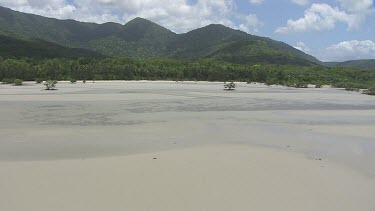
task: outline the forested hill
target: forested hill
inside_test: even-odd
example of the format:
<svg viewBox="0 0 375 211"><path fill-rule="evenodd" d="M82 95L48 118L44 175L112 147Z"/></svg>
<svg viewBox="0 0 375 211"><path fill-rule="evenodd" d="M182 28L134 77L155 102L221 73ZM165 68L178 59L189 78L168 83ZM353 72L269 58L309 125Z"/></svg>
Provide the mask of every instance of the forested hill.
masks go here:
<svg viewBox="0 0 375 211"><path fill-rule="evenodd" d="M365 69L375 69L375 59L369 59L365 60L356 60L341 62L325 62L324 64L328 66L334 66L349 67L353 67Z"/></svg>
<svg viewBox="0 0 375 211"><path fill-rule="evenodd" d="M216 60L234 63L249 64L279 64L310 65L320 63L317 59L294 48L287 44L262 37L255 36L220 25L211 25L182 34L177 34L165 28L150 21L141 18L137 18L124 25L113 23L100 24L79 22L72 20L60 20L14 11L0 6L0 28L7 31L23 36L31 37L69 47L89 49L106 55L115 57L122 56L128 56L142 59L156 57L165 57L188 60L195 60L211 58Z"/></svg>
<svg viewBox="0 0 375 211"><path fill-rule="evenodd" d="M0 57L5 58L32 58L36 59L53 58L69 58L92 57L97 57L95 58L103 57L103 55L93 51L85 49L80 49L64 47L57 44L48 42L43 40L34 39L16 35L13 33L11 33L0 30Z"/></svg>

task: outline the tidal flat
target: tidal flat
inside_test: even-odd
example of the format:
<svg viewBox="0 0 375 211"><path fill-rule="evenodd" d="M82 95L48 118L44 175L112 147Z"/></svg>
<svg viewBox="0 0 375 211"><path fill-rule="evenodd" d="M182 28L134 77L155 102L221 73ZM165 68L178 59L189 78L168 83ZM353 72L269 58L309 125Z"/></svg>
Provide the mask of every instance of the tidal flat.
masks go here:
<svg viewBox="0 0 375 211"><path fill-rule="evenodd" d="M236 91L224 91L222 82L114 81L89 81L85 84L81 83L58 82L56 91L45 91L42 84L26 83L22 86L0 85L0 210L56 210L60 211L111 210L247 210L252 208L258 210L375 210L375 203L372 199L375 193L375 97L331 88L313 89L302 89L254 84L238 83Z"/></svg>

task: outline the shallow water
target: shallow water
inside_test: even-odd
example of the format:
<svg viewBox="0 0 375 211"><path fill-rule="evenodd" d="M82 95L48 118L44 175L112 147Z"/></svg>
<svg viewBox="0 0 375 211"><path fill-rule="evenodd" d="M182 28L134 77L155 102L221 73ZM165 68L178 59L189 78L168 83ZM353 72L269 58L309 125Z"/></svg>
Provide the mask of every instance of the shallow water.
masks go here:
<svg viewBox="0 0 375 211"><path fill-rule="evenodd" d="M303 153L310 158L330 160L352 167L375 177L375 131L370 128L375 128L375 97L334 89L299 89L258 85L239 84L237 90L232 92L222 91L223 83L192 82L98 82L82 84L58 83L58 90L53 92L43 91L41 85L29 84L28 86L16 87L0 85L0 161L68 159L82 159L95 157L125 155L204 145L211 145L227 143L264 146Z"/></svg>

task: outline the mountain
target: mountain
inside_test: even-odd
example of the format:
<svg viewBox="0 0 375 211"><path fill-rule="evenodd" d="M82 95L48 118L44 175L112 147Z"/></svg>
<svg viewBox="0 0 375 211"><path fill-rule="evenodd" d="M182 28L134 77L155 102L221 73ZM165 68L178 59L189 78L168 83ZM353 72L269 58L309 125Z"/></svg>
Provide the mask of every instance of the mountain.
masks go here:
<svg viewBox="0 0 375 211"><path fill-rule="evenodd" d="M0 28L7 31L20 35L42 40L71 48L82 48L92 50L108 56L127 56L137 58L167 57L171 58L188 60L209 59L214 59L228 62L253 64L260 63L307 65L319 64L319 60L282 42L275 41L268 38L251 35L241 31L232 29L221 25L214 24L182 34L177 34L163 27L145 19L137 18L124 25L113 23L108 23L100 24L79 22L74 20L60 20L14 11L8 8L0 7Z"/></svg>
<svg viewBox="0 0 375 211"><path fill-rule="evenodd" d="M325 62L324 64L328 66L333 66L350 67L355 67L363 69L375 69L375 59L369 59L365 60L354 60L342 62Z"/></svg>
<svg viewBox="0 0 375 211"><path fill-rule="evenodd" d="M0 30L0 56L4 58L22 58L24 57L41 59L46 58L68 58L91 57L101 57L104 56L96 52L84 49L69 48L53 43L42 40L37 39L29 38Z"/></svg>
<svg viewBox="0 0 375 211"><path fill-rule="evenodd" d="M251 35L241 31L232 29L223 25L211 24L211 25L183 34L177 36L177 38L169 43L167 48L169 52L173 52L169 56L173 58L182 59L192 59L211 58L224 61L238 63L265 63L306 65L320 63L317 59L284 43L275 41L268 38Z"/></svg>
<svg viewBox="0 0 375 211"><path fill-rule="evenodd" d="M160 56L167 54L163 48L169 40L173 39L176 34L150 21L139 18L135 19L124 26L116 23L107 23L103 24L87 23L70 20L61 20L23 13L11 10L0 6L0 28L4 30L19 34L44 40L69 47L84 48L99 52L109 56L130 56L140 58L144 58Z"/></svg>

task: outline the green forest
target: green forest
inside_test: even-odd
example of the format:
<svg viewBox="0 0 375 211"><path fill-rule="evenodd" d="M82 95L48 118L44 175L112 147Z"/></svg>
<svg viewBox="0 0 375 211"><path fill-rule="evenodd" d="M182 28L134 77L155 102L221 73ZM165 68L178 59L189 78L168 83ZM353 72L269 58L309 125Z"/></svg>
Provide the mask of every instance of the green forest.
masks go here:
<svg viewBox="0 0 375 211"><path fill-rule="evenodd" d="M347 67L304 66L282 65L265 64L259 65L234 64L212 60L184 61L172 59L160 58L142 60L124 57L122 58L87 58L69 59L65 58L47 59L42 60L25 58L26 59L6 59L0 58L0 79L4 80L8 79L21 79L25 81L44 80L69 80L73 79L78 80L169 80L182 81L186 80L201 81L230 81L261 82L270 85L275 84L291 86L308 84L327 85L332 85L339 88L356 89L366 89L372 87L375 83L375 70L365 70Z"/></svg>

